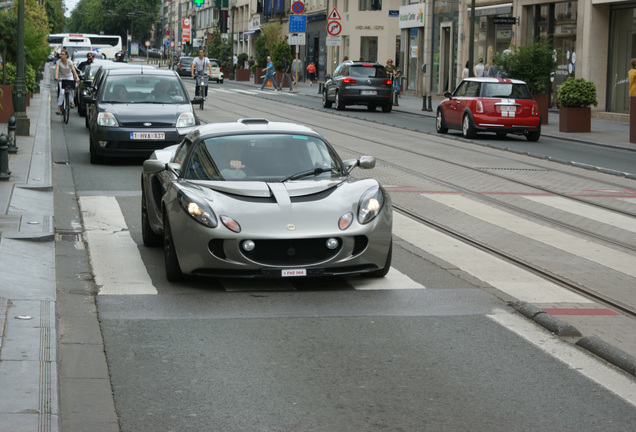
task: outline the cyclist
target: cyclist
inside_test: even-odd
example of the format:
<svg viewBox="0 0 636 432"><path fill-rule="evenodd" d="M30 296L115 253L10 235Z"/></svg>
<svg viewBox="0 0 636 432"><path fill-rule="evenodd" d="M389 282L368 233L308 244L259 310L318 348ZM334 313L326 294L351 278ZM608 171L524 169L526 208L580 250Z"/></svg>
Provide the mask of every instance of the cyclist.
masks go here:
<svg viewBox="0 0 636 432"><path fill-rule="evenodd" d="M95 57L93 52L88 52L86 56L87 58L86 60L81 62L76 68L85 73L86 67L93 63Z"/></svg>
<svg viewBox="0 0 636 432"><path fill-rule="evenodd" d="M58 105L56 114L61 116L61 108L64 102L64 91L62 85L62 80L73 80L73 76L76 82L80 81L78 75L66 49L62 49L60 55L60 60L56 63L55 74L55 80L58 81L59 91L57 106ZM73 103L74 90L70 90L70 95L69 99L71 102L70 108L74 108Z"/></svg>
<svg viewBox="0 0 636 432"><path fill-rule="evenodd" d="M115 55L115 62L121 62L126 63L125 57L125 53L122 51L118 51Z"/></svg>
<svg viewBox="0 0 636 432"><path fill-rule="evenodd" d="M191 67L191 76L195 78L195 71L197 76L203 76L205 73L206 66L209 70L209 76L213 75L212 74L212 69L211 64L208 58L204 54L204 49L198 49L198 57L193 60ZM204 100L207 100L208 89L207 82L205 86ZM199 96L199 87L197 84L195 92L195 96Z"/></svg>

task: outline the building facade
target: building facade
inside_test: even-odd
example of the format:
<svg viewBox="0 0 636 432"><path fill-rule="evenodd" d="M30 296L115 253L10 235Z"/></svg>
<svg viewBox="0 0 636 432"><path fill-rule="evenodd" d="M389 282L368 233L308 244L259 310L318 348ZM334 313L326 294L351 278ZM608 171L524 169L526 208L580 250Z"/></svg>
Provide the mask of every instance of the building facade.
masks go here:
<svg viewBox="0 0 636 432"><path fill-rule="evenodd" d="M305 0L303 13L306 17L305 45L291 46L305 63L316 62L319 80L332 71L345 58L382 62L392 59L405 75L405 92L412 94L440 94L453 89L461 79L461 73L469 57L472 8L472 0ZM552 104L556 102L556 90L567 77L581 77L594 82L597 86L599 106L594 111L627 114L629 104L627 75L631 58L636 57L636 1L618 0L585 0L563 1L529 0L474 0L474 60L482 56L487 64L493 55L514 45L521 46L540 36L551 37L558 63L552 82ZM294 0L206 0L205 5L197 9L191 0L164 0L159 25L164 31L156 33L162 45L171 37L180 42L183 17L190 17L192 24L192 46L205 45L207 36L226 21L228 27L223 35L234 42L234 53L254 54L254 41L264 26L272 22L280 22L288 30ZM289 34L290 40L298 40Z"/></svg>

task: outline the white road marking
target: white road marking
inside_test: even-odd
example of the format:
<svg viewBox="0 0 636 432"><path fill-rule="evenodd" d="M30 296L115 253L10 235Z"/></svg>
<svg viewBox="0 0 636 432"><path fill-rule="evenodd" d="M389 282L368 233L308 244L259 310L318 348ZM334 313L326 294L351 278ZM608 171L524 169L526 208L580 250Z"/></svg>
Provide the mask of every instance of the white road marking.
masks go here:
<svg viewBox="0 0 636 432"><path fill-rule="evenodd" d="M130 235L118 202L114 196L81 196L80 206L90 258L96 283L100 287L99 295L158 294L142 260L138 247ZM364 290L419 289L425 288L394 268L391 269L385 278L366 278L357 276L346 278L347 283L354 289ZM293 281L289 279L258 280L259 290L294 290ZM244 291L254 289L254 280L223 278L221 282L226 291Z"/></svg>
<svg viewBox="0 0 636 432"><path fill-rule="evenodd" d="M522 301L534 303L550 303L554 302L575 303L591 303L591 301L505 261L450 237L398 213L394 213L393 233L412 244L452 264L483 281L504 292Z"/></svg>
<svg viewBox="0 0 636 432"><path fill-rule="evenodd" d="M537 325L518 314L513 314L502 311L493 315L487 315L488 318L525 339L543 351L612 392L632 405L636 407L636 381L614 368L608 365L598 358L562 341L559 337L549 333L547 330L539 331Z"/></svg>
<svg viewBox="0 0 636 432"><path fill-rule="evenodd" d="M556 196L525 196L526 199L564 211L622 229L627 230L632 232L636 232L636 219L579 202Z"/></svg>
<svg viewBox="0 0 636 432"><path fill-rule="evenodd" d="M107 295L157 294L143 262L136 244L131 237L118 203L114 197L96 196L80 197L79 202L85 229L85 234L89 247L89 255L96 283L99 287L99 295Z"/></svg>
<svg viewBox="0 0 636 432"><path fill-rule="evenodd" d="M592 241L586 240L528 220L480 202L458 195L429 195L421 194L432 200L499 227L551 246L566 252L631 276L636 277L635 256L615 250Z"/></svg>

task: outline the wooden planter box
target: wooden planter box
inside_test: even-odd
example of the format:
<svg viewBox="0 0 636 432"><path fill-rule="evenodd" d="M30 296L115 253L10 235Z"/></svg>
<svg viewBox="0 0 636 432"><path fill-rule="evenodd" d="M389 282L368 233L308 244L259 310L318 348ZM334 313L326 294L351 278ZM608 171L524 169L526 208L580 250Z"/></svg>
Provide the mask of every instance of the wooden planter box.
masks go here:
<svg viewBox="0 0 636 432"><path fill-rule="evenodd" d="M262 84L264 79L260 77L264 75L264 72L265 68L260 67L256 67L255 69L254 80L254 84Z"/></svg>
<svg viewBox="0 0 636 432"><path fill-rule="evenodd" d="M12 93L13 85L0 85L0 123L7 123L9 118L14 112Z"/></svg>
<svg viewBox="0 0 636 432"><path fill-rule="evenodd" d="M236 81L249 81L250 79L250 70L248 69L236 69L235 71L235 75Z"/></svg>
<svg viewBox="0 0 636 432"><path fill-rule="evenodd" d="M559 132L591 132L591 107L586 107L583 108L579 107L574 108L570 107L561 107L559 111Z"/></svg>
<svg viewBox="0 0 636 432"><path fill-rule="evenodd" d="M532 97L537 103L539 108L539 113L541 117L541 125L548 125L549 109L549 94L533 94Z"/></svg>

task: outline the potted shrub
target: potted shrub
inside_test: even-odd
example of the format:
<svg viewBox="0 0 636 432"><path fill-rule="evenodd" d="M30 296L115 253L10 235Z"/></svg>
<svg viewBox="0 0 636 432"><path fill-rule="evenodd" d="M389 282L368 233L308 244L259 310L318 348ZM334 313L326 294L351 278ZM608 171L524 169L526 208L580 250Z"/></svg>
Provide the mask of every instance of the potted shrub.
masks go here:
<svg viewBox="0 0 636 432"><path fill-rule="evenodd" d="M250 77L250 70L245 68L244 67L247 61L248 57L247 53L242 53L238 55L235 73L236 79L238 81L249 81Z"/></svg>
<svg viewBox="0 0 636 432"><path fill-rule="evenodd" d="M557 56L554 49L547 38L541 38L525 46L512 46L510 50L506 50L501 53L497 53L494 57L496 63L499 67L505 77L510 78L523 80L527 85L535 101L537 101L542 122L542 124L548 124L549 95L548 90L550 86L550 79L553 72L555 71L557 63Z"/></svg>
<svg viewBox="0 0 636 432"><path fill-rule="evenodd" d="M598 104L596 97L597 93L595 84L582 78L569 78L560 86L557 92L557 102L560 106L559 113L559 131L564 132L591 132L591 105L597 106Z"/></svg>

